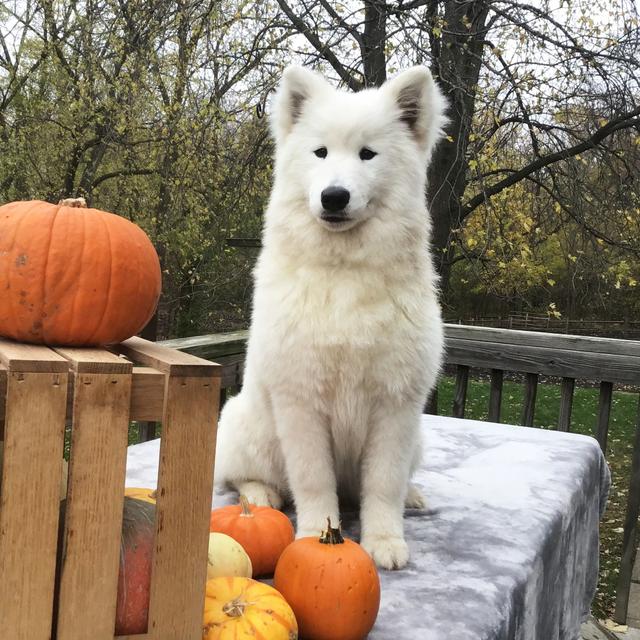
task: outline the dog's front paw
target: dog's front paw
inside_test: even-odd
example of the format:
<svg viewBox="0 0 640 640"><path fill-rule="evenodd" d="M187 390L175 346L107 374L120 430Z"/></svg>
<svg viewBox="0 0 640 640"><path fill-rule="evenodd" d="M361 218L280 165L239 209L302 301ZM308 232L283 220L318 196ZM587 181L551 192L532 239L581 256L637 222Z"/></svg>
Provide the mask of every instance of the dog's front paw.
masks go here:
<svg viewBox="0 0 640 640"><path fill-rule="evenodd" d="M407 564L409 557L409 551L408 546L404 539L400 537L384 536L370 536L363 538L361 544L371 555L377 566L386 569L398 569L403 568Z"/></svg>
<svg viewBox="0 0 640 640"><path fill-rule="evenodd" d="M268 506L277 509L281 509L283 505L283 501L280 495L275 489L264 483L256 481L248 481L238 484L237 488L240 494L244 495L250 504L254 504L258 506Z"/></svg>
<svg viewBox="0 0 640 640"><path fill-rule="evenodd" d="M425 509L427 505L426 500L419 488L414 484L410 483L408 488L408 492L405 501L405 507L408 509Z"/></svg>

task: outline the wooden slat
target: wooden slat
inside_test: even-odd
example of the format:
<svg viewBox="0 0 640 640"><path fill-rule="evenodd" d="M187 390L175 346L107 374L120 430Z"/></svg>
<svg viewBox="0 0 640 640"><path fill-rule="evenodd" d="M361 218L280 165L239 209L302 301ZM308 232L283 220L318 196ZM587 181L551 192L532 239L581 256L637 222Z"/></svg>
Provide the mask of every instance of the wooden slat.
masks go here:
<svg viewBox="0 0 640 640"><path fill-rule="evenodd" d="M159 421L162 419L164 398L165 376L160 372L154 369L146 367L139 367L133 366L133 373L130 416L132 420L147 421Z"/></svg>
<svg viewBox="0 0 640 640"><path fill-rule="evenodd" d="M240 331L230 332L219 334L212 334L164 341L159 344L204 358L216 360L220 357L244 353L246 349L246 343L249 333L247 329Z"/></svg>
<svg viewBox="0 0 640 640"><path fill-rule="evenodd" d="M624 529L621 564L617 582L614 620L620 624L626 624L633 568L637 551L637 540L638 518L640 514L640 394L636 420L635 439L631 464L630 480Z"/></svg>
<svg viewBox="0 0 640 640"><path fill-rule="evenodd" d="M228 393L228 389L223 387L220 392L220 409L221 411L227 401Z"/></svg>
<svg viewBox="0 0 640 640"><path fill-rule="evenodd" d="M429 395L423 411L423 413L431 415L437 415L438 411L438 390L437 385Z"/></svg>
<svg viewBox="0 0 640 640"><path fill-rule="evenodd" d="M114 628L123 506L131 389L131 363L124 362L124 369L115 366L112 354L89 353L85 350L64 350L64 356L70 359L74 370L91 372L75 374L74 403L69 484L65 526L65 557L61 575L57 640L86 640L88 628L94 640L112 640Z"/></svg>
<svg viewBox="0 0 640 640"><path fill-rule="evenodd" d="M155 439L157 436L157 422L153 421L141 421L137 423L138 431L138 442L140 443L149 441Z"/></svg>
<svg viewBox="0 0 640 640"><path fill-rule="evenodd" d="M222 366L222 376L221 384L223 388L237 388L242 386L244 373L245 359L245 354L241 354L237 355L220 358L218 363Z"/></svg>
<svg viewBox="0 0 640 640"><path fill-rule="evenodd" d="M532 427L534 422L535 407L538 377L536 374L527 373L525 379L525 384L522 415L521 422L524 426Z"/></svg>
<svg viewBox="0 0 640 640"><path fill-rule="evenodd" d="M629 355L640 357L640 341L561 334L450 324L445 324L445 334L448 339L469 339L485 342L514 344L599 353L622 355ZM205 358L213 358L245 352L248 331L237 331L219 334L213 334L163 341L163 345L184 351Z"/></svg>
<svg viewBox="0 0 640 640"><path fill-rule="evenodd" d="M453 417L464 418L468 384L469 372L469 367L462 365L457 366L456 379L456 383L453 404Z"/></svg>
<svg viewBox="0 0 640 640"><path fill-rule="evenodd" d="M632 356L612 355L574 351L567 349L554 349L514 344L491 343L474 340L449 339L446 344L447 364L461 364L474 367L498 369L564 377L581 378L600 381L605 375L608 382L637 383L640 370L640 359Z"/></svg>
<svg viewBox="0 0 640 640"><path fill-rule="evenodd" d="M155 640L200 640L206 573L206 562L209 530L208 525L211 506L220 378L210 377L167 377L157 496L156 551L154 560L149 617L149 636Z"/></svg>
<svg viewBox="0 0 640 640"><path fill-rule="evenodd" d="M67 382L67 372L30 373L9 371L7 382L7 403L0 503L0 638L9 640L50 640L51 632L56 551L58 535L60 480L62 471ZM18 359L18 368L27 361ZM8 361L12 367L16 361L9 357ZM58 363L55 357L48 362Z"/></svg>
<svg viewBox="0 0 640 640"><path fill-rule="evenodd" d="M171 349L160 344L151 342L138 337L133 337L118 345L114 345L114 349L136 362L155 368L164 373L174 376L184 376L191 377L204 376L221 376L221 367L215 363L181 352Z"/></svg>
<svg viewBox="0 0 640 640"><path fill-rule="evenodd" d="M640 357L640 341L631 340L560 334L473 326L445 324L445 333L447 341L455 339L480 341L486 343L511 344L550 349L558 349L615 355L620 355Z"/></svg>
<svg viewBox="0 0 640 640"><path fill-rule="evenodd" d="M573 397L575 385L575 378L562 378L561 388L560 407L559 411L558 426L558 431L568 432L570 431Z"/></svg>
<svg viewBox="0 0 640 640"><path fill-rule="evenodd" d="M610 415L612 399L613 385L609 382L602 381L600 385L598 418L596 428L596 437L601 447L602 451L606 454Z"/></svg>
<svg viewBox="0 0 640 640"><path fill-rule="evenodd" d="M36 372L63 373L68 371L68 364L66 360L47 347L43 346L17 343L0 337L0 361L6 369L16 372Z"/></svg>
<svg viewBox="0 0 640 640"><path fill-rule="evenodd" d="M56 347L55 351L70 362L73 371L77 373L95 373L130 374L132 369L132 363L123 358L121 358L107 350L97 348L93 349L85 348Z"/></svg>
<svg viewBox="0 0 640 640"><path fill-rule="evenodd" d="M490 392L489 403L488 420L492 422L500 422L500 418L503 386L503 371L499 369L491 369L491 375Z"/></svg>
<svg viewBox="0 0 640 640"><path fill-rule="evenodd" d="M131 400L130 416L132 420L149 421L158 421L162 420L165 377L163 373L148 367L139 367L133 366L133 382ZM6 372L0 364L0 423L4 413L6 389ZM69 388L67 414L68 419L71 419L73 403L73 376L69 376ZM125 361L125 366L130 369L132 365Z"/></svg>

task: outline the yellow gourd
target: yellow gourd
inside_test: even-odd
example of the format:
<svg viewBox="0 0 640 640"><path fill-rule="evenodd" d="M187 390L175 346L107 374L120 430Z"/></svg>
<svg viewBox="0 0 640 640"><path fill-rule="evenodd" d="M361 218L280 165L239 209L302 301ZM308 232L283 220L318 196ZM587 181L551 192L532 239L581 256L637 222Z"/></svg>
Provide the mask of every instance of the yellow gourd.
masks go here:
<svg viewBox="0 0 640 640"><path fill-rule="evenodd" d="M252 575L252 562L242 546L236 541L228 535L220 533L210 533L209 539L207 577L208 580L220 577L245 577L250 578Z"/></svg>
<svg viewBox="0 0 640 640"><path fill-rule="evenodd" d="M125 490L125 496L135 499L140 500L154 504L156 503L156 490L148 488L128 487Z"/></svg>
<svg viewBox="0 0 640 640"><path fill-rule="evenodd" d="M207 582L202 640L234 640L238 638L254 638L258 640L297 640L298 636L297 624L292 610L282 596L271 586L246 578L216 578Z"/></svg>

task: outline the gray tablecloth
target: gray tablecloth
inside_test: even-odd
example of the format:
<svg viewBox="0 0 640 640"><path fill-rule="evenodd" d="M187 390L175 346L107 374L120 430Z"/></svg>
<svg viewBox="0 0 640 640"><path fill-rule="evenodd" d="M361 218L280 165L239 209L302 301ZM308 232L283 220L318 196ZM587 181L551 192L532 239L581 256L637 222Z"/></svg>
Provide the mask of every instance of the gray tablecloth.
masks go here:
<svg viewBox="0 0 640 640"><path fill-rule="evenodd" d="M585 436L425 415L425 461L415 479L425 493L430 507L425 511L409 511L406 515L406 534L411 550L411 562L403 571L381 572L382 596L380 613L369 640L576 640L595 590L598 570L598 523L606 503L610 480L609 471L596 441ZM127 486L155 487L158 456L158 440L129 448ZM346 534L358 538L357 514L343 514ZM231 493L218 492L213 499L216 507L236 500Z"/></svg>

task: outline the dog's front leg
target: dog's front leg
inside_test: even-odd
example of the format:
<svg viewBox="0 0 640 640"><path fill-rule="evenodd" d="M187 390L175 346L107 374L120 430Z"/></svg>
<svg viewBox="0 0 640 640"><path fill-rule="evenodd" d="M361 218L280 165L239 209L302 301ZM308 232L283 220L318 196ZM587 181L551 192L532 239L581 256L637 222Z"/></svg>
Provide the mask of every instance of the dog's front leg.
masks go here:
<svg viewBox="0 0 640 640"><path fill-rule="evenodd" d="M414 449L419 442L417 435L420 417L419 410L412 407L399 407L395 402L392 406L381 407L373 418L363 460L362 475L362 491L360 515L362 528L362 544L381 568L391 569L400 568L406 565L409 557L408 547L404 539L403 515Z"/></svg>
<svg viewBox="0 0 640 640"><path fill-rule="evenodd" d="M273 398L277 429L283 452L288 483L296 506L297 522L297 537L318 536L325 528L328 516L336 524L339 520L339 511L336 481L328 420L312 407L305 405L299 398L294 400L290 397Z"/></svg>

